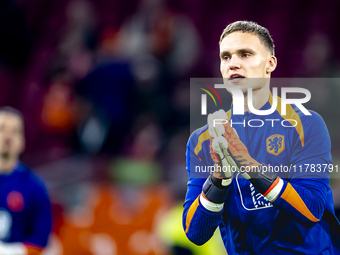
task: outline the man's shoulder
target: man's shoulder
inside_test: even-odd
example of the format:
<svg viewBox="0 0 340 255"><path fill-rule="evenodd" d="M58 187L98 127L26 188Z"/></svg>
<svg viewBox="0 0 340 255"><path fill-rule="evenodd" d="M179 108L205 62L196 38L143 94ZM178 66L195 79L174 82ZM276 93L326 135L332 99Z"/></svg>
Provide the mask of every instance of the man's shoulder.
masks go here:
<svg viewBox="0 0 340 255"><path fill-rule="evenodd" d="M323 119L321 115L316 112L312 110L308 110L308 112L311 114L309 115L302 113L299 109L296 111L301 121L301 123L304 129L307 130L327 130L326 124Z"/></svg>
<svg viewBox="0 0 340 255"><path fill-rule="evenodd" d="M21 176L27 184L28 183L30 184L28 185L33 185L39 187L43 187L41 188L45 189L45 186L42 180L33 172L31 168L28 167L28 166L21 162L19 162L17 170L16 169L17 174L21 175Z"/></svg>
<svg viewBox="0 0 340 255"><path fill-rule="evenodd" d="M305 114L298 109L295 105L294 107L296 110L296 116L299 117L292 120L296 123L290 122L295 125L295 129L300 138L302 147L306 147L304 149L313 148L317 145L319 149L324 148L330 148L330 138L327 126L320 114L312 110L308 110L309 115Z"/></svg>
<svg viewBox="0 0 340 255"><path fill-rule="evenodd" d="M322 120L322 118L318 113L314 111L306 108L304 113L299 107L294 104L291 104L292 109L297 116L302 120L314 121L317 120ZM309 113L309 115L307 114L305 113Z"/></svg>
<svg viewBox="0 0 340 255"><path fill-rule="evenodd" d="M300 130L300 133L302 130L306 131L310 131L322 129L327 130L326 125L322 117L316 112L312 110L304 109L308 112L304 111L303 113L299 107L294 104L290 104L287 108L285 116L280 110L279 113L281 116L285 121L291 123L293 127L294 126L296 130Z"/></svg>
<svg viewBox="0 0 340 255"><path fill-rule="evenodd" d="M209 139L210 137L208 127L209 127L208 124L207 124L202 127L199 128L192 132L189 138L188 145L191 144L198 144L196 143L202 142Z"/></svg>

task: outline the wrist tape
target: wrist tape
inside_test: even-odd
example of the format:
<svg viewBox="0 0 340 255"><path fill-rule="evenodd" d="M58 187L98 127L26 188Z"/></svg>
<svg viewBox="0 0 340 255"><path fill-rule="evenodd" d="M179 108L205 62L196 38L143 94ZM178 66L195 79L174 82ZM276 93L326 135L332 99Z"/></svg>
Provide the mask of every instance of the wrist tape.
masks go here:
<svg viewBox="0 0 340 255"><path fill-rule="evenodd" d="M275 171L270 171L270 170L266 165L262 164L262 165L253 168L248 172L247 173L250 177L249 181L253 184L256 189L265 196L266 195L277 185L280 179Z"/></svg>
<svg viewBox="0 0 340 255"><path fill-rule="evenodd" d="M226 199L229 186L223 186L221 182L225 179L220 179L215 177L211 174L207 179L203 185L202 190L205 197L205 198L214 203L224 203Z"/></svg>

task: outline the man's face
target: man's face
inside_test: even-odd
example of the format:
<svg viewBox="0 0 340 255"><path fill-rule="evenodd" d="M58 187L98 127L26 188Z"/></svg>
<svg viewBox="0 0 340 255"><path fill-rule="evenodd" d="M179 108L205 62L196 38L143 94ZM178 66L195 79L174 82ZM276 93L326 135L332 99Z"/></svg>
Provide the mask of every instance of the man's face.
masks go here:
<svg viewBox="0 0 340 255"><path fill-rule="evenodd" d="M24 138L22 121L19 116L13 114L5 113L0 113L0 158L5 159L16 159L19 155L24 149Z"/></svg>
<svg viewBox="0 0 340 255"><path fill-rule="evenodd" d="M252 87L254 91L261 88L267 83L263 81L270 78L270 73L276 68L276 58L270 54L269 49L262 44L257 36L252 34L240 32L233 32L225 37L220 44L220 61L221 59L220 69L222 76L228 81L227 83L241 87L242 91L245 93L248 87ZM243 78L266 78L264 79L253 79L251 80Z"/></svg>

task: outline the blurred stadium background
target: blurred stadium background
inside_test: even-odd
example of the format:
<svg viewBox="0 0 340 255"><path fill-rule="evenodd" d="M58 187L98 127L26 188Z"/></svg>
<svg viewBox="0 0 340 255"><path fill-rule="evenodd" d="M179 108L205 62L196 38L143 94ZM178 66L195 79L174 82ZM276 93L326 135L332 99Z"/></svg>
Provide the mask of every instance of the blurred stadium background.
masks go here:
<svg viewBox="0 0 340 255"><path fill-rule="evenodd" d="M323 1L260 1L240 0L236 2L199 0L124 0L1 0L0 5L0 106L11 105L24 113L27 145L21 160L32 168L45 181L51 197L54 223L49 246L44 255L92 254L96 255L125 254L225 254L219 235L207 245L199 248L189 244L182 230L181 217L187 179L185 168L185 147L189 134L189 86L191 77L219 77L218 41L224 26L236 20L253 20L268 28L274 38L278 66L273 77L340 77L340 36L338 32L340 2L335 0ZM310 89L319 95L319 104L314 105L327 122L334 121L329 125L333 146L333 157L338 163L340 137L338 129L340 119L334 120L335 103L340 96L338 87L333 91L317 85ZM336 207L340 207L340 190L337 179L331 179ZM329 94L335 99L329 102Z"/></svg>

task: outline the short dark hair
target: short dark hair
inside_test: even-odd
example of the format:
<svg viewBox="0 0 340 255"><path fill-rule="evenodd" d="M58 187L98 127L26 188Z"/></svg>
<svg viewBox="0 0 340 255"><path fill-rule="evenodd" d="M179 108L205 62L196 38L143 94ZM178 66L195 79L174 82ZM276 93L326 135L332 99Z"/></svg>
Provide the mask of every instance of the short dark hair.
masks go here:
<svg viewBox="0 0 340 255"><path fill-rule="evenodd" d="M238 32L238 31L255 35L259 38L261 43L265 45L273 56L275 52L274 49L275 48L273 40L269 33L268 29L265 28L259 25L255 22L249 21L237 21L230 24L224 29L220 38L220 40L219 44L221 44L222 40L228 35L234 32Z"/></svg>
<svg viewBox="0 0 340 255"><path fill-rule="evenodd" d="M21 120L22 126L22 132L24 129L24 118L22 113L18 110L12 107L8 106L3 106L5 107L0 107L0 114L3 113L13 115L17 117Z"/></svg>

